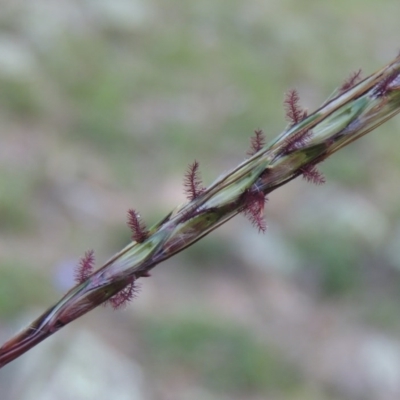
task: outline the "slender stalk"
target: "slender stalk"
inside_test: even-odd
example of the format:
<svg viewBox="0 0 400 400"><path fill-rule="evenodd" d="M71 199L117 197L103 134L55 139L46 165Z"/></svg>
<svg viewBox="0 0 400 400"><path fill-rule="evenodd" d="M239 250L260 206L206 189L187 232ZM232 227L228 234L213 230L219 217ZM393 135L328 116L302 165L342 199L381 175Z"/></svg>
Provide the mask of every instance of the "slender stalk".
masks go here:
<svg viewBox="0 0 400 400"><path fill-rule="evenodd" d="M0 368L21 355L43 340L74 320L101 304L141 277L147 276L149 271L157 264L181 251L206 235L239 213L245 211L249 204L249 199L259 195L264 196L312 168L338 150L369 132L397 114L400 110L400 56L383 68L352 87L338 90L317 110L286 129L276 140L265 146L228 173L220 177L207 188L201 190L186 204L179 206L149 230L140 242L133 241L87 278L84 282L74 287L56 304L45 312L28 327L5 343L0 349ZM194 166L192 171L193 175L197 166Z"/></svg>

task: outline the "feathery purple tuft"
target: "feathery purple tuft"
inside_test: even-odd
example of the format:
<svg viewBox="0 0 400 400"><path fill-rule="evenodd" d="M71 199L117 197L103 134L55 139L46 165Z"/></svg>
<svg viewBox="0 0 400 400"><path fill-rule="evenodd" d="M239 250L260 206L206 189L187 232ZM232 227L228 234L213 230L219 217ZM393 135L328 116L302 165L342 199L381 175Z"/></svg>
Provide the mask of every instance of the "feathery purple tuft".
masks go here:
<svg viewBox="0 0 400 400"><path fill-rule="evenodd" d="M243 202L243 206L242 213L249 219L253 226L257 227L260 232L265 232L267 227L266 221L264 215L264 208L266 200L266 197L264 193L260 191L256 191L246 190L242 195L241 201Z"/></svg>
<svg viewBox="0 0 400 400"><path fill-rule="evenodd" d="M142 243L148 236L148 232L144 223L141 219L139 214L134 210L129 208L128 213L128 221L127 223L130 228L132 232L132 239L138 243Z"/></svg>
<svg viewBox="0 0 400 400"><path fill-rule="evenodd" d="M361 75L362 71L360 68L359 70L352 73L343 83L340 87L339 90L340 93L342 93L348 90L353 87L361 80Z"/></svg>
<svg viewBox="0 0 400 400"><path fill-rule="evenodd" d="M262 149L265 145L266 139L265 141L265 136L262 130L254 130L254 134L251 138L251 146L248 152L247 151L247 155L252 156Z"/></svg>
<svg viewBox="0 0 400 400"><path fill-rule="evenodd" d="M76 268L74 275L75 280L77 284L80 284L87 280L89 276L93 273L95 259L94 258L94 250L90 250L85 253L85 254L80 260L78 265Z"/></svg>
<svg viewBox="0 0 400 400"><path fill-rule="evenodd" d="M303 178L309 182L313 183L317 185L320 185L325 183L325 178L322 173L320 173L315 165L311 164L310 164L301 168L301 170Z"/></svg>
<svg viewBox="0 0 400 400"><path fill-rule="evenodd" d="M138 291L138 289L136 285L135 278L132 278L130 283L123 289L119 292L110 298L105 302L105 305L109 304L111 305L113 309L121 309L125 307L129 301L131 301L136 295Z"/></svg>
<svg viewBox="0 0 400 400"><path fill-rule="evenodd" d="M202 186L202 182L199 170L199 164L196 160L191 164L190 164L184 178L184 190L188 200L192 201L204 192L205 188Z"/></svg>
<svg viewBox="0 0 400 400"><path fill-rule="evenodd" d="M300 107L299 102L300 99L298 93L294 88L285 94L284 106L286 113L286 118L292 126L300 122L307 116L307 112Z"/></svg>
<svg viewBox="0 0 400 400"><path fill-rule="evenodd" d="M290 127L294 126L303 120L307 117L307 111L302 109L299 104L299 98L298 94L296 90L290 90L285 96L284 105L286 112L286 118L290 123ZM286 138L282 148L285 152L289 152L300 148L305 145L310 138L312 133L309 129L304 129Z"/></svg>

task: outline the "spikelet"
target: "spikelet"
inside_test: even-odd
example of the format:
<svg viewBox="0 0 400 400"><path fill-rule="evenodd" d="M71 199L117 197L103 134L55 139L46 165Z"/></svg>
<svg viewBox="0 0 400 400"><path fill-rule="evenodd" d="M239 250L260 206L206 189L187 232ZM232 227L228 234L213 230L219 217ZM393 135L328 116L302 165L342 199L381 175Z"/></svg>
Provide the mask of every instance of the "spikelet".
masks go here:
<svg viewBox="0 0 400 400"><path fill-rule="evenodd" d="M399 71L394 70L390 75L389 75L379 83L375 89L375 93L377 97L382 97L386 95L391 89L391 85L399 76Z"/></svg>

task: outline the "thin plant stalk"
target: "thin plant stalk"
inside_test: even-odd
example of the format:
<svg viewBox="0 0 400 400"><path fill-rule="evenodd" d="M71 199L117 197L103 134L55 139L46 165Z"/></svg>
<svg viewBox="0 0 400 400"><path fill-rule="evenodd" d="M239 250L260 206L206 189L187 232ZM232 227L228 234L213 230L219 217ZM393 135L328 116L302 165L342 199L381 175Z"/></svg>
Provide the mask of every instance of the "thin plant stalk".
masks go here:
<svg viewBox="0 0 400 400"><path fill-rule="evenodd" d="M190 201L177 207L162 220L116 254L98 270L85 277L84 281L71 289L64 297L35 320L25 329L13 337L0 348L0 368L21 355L69 323L110 299L140 278L149 275L149 271L158 264L188 247L239 213L244 212L261 196L263 201L266 195L300 175L318 179L314 166L335 152L374 129L400 112L400 54L395 60L357 84L336 90L326 102L314 112L291 125L272 142L262 147L234 169L216 179L210 186L194 192ZM196 165L191 172L196 173ZM263 211L262 205L257 210Z"/></svg>

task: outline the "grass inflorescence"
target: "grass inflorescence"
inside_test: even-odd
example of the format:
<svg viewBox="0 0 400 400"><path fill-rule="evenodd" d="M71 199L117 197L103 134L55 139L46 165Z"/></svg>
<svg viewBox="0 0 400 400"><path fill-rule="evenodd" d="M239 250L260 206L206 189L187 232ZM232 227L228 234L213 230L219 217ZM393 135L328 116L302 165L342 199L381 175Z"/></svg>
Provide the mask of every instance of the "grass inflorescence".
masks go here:
<svg viewBox="0 0 400 400"><path fill-rule="evenodd" d="M190 165L184 177L184 191L188 199L187 203L180 205L154 226L147 228L138 213L131 208L128 212L128 224L132 232L132 242L115 255L98 270L94 271L94 251L87 252L79 263L75 275L77 283L57 304L45 312L25 330L13 337L0 348L0 367L16 358L67 324L101 304L110 304L115 308L121 308L134 297L137 291L137 279L151 275L149 271L159 263L188 247L239 213L244 214L259 231L264 232L267 226L264 216L266 200L269 193L299 176L303 176L306 180L316 184L323 184L326 180L317 169L317 165L338 150L377 127L400 111L400 56L377 72L360 81L361 70L353 73L315 112L309 113L300 107L298 93L294 90L289 91L284 101L288 126L281 135L267 145L262 130L256 130L251 140L251 147L244 161L207 187L203 186L199 172L199 164L196 160Z"/></svg>

